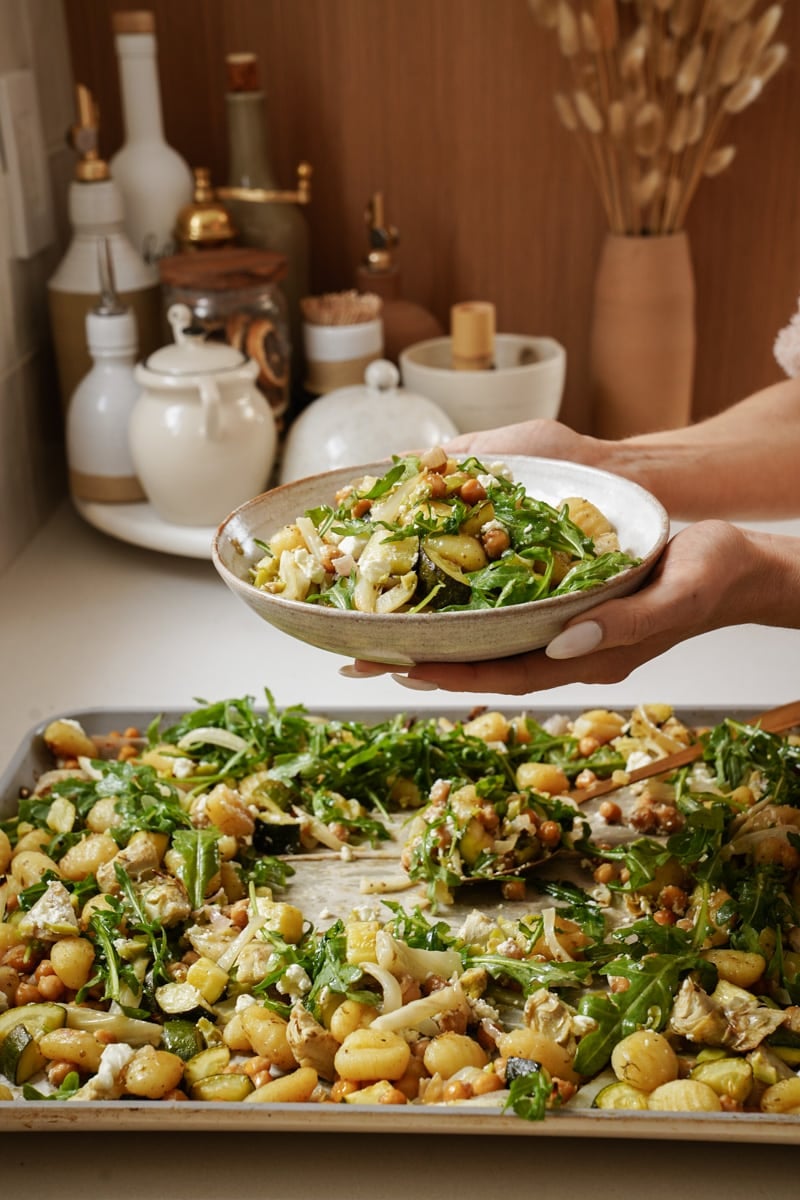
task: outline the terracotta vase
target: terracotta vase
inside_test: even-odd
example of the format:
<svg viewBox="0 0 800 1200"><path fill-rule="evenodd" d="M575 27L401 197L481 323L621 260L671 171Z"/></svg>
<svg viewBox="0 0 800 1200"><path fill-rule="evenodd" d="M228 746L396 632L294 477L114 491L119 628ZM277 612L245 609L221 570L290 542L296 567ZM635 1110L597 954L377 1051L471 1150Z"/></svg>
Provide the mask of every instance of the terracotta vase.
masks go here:
<svg viewBox="0 0 800 1200"><path fill-rule="evenodd" d="M597 436L613 439L686 425L690 423L695 353L694 279L688 240L684 232L660 237L606 235L596 273L590 350L593 396L593 430Z"/></svg>

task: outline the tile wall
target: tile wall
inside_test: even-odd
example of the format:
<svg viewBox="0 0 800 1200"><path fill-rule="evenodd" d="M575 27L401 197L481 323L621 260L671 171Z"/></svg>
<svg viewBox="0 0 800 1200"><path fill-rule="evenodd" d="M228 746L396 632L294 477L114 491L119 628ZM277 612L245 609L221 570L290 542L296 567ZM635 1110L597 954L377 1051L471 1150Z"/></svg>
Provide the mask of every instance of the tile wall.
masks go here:
<svg viewBox="0 0 800 1200"><path fill-rule="evenodd" d="M8 192L4 163L0 160L0 573L5 569L32 537L66 491L62 425L49 335L45 285L62 255L67 240L66 195L75 156L64 140L74 109L69 51L61 0L0 0L0 75L26 68L34 72L52 183L58 242L29 259L13 259Z"/></svg>

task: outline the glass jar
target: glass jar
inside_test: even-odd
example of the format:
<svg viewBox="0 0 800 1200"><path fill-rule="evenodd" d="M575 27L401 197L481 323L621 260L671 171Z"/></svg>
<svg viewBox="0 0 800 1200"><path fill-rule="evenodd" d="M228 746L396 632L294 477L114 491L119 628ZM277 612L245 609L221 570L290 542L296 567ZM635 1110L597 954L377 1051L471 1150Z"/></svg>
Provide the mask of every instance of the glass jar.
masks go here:
<svg viewBox="0 0 800 1200"><path fill-rule="evenodd" d="M280 282L286 276L287 262L286 257L274 252L242 247L208 249L196 254L177 255L159 260L165 314L173 304L184 303L191 309L193 323L207 339L227 342L259 364L257 385L270 403L279 431L283 431L287 422L290 396L290 349L287 306Z"/></svg>

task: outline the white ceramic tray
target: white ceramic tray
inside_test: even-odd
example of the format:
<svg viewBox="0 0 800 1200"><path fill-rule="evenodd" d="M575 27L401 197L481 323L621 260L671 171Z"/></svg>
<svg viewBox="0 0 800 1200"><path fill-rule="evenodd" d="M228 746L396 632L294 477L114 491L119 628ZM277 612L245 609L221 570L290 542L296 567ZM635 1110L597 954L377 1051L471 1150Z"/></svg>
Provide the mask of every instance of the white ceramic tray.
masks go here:
<svg viewBox="0 0 800 1200"><path fill-rule="evenodd" d="M201 1102L155 1103L130 1099L107 1102L64 1102L0 1101L0 1132L80 1131L247 1132L266 1131L380 1134L393 1133L566 1137L799 1144L800 1120L797 1116L732 1113L657 1113L576 1109L551 1112L542 1122L529 1122L477 1100L457 1105L359 1106L314 1103L281 1105ZM358 894L359 881L370 868L368 860L324 862L325 856L309 856L305 867L295 858L296 876L291 880L292 899L308 911L323 900L330 911L343 901L349 909ZM14 812L20 787L27 786L50 765L41 735L47 721L29 732L0 778L0 819ZM102 734L131 727L145 729L154 716L161 715L166 726L180 718L183 712L154 709L104 709L61 714L78 720L89 733ZM676 714L691 725L710 725L727 716L747 720L753 713L700 709ZM325 717L374 724L395 715L387 710L326 710ZM552 714L552 709L524 709L528 715L541 722ZM408 906L419 900L422 892L393 897ZM416 715L440 717L447 714L419 711ZM467 713L454 711L450 717L463 720ZM375 863L372 869L385 871L385 864ZM473 892L467 908L475 907Z"/></svg>
<svg viewBox="0 0 800 1200"><path fill-rule="evenodd" d="M211 544L216 531L216 527L174 525L163 521L148 502L121 504L106 504L86 501L72 498L77 512L90 524L102 532L128 543L168 554L201 559L211 559Z"/></svg>

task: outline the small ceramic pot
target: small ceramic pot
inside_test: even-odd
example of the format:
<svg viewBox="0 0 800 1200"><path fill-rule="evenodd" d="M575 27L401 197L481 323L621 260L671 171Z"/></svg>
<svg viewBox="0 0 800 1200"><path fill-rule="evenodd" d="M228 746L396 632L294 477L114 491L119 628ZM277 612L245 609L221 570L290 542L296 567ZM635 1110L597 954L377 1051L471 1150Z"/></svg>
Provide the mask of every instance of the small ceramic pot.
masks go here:
<svg viewBox="0 0 800 1200"><path fill-rule="evenodd" d="M408 347L400 354L400 366L403 384L436 402L452 419L462 433L509 425L540 417L557 418L561 404L566 374L566 351L554 338L497 333L495 340L495 364L492 370L453 370L452 338L448 337L427 340Z"/></svg>
<svg viewBox="0 0 800 1200"><path fill-rule="evenodd" d="M267 488L274 463L277 439L275 419L267 401L255 384L259 366L229 345L204 341L192 331L190 310L184 305L173 305L167 313L176 343L161 348L135 369L135 379L143 387L130 415L129 438L135 469L146 494L158 516L172 524L216 526L233 508Z"/></svg>

